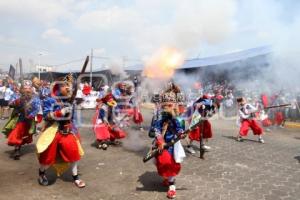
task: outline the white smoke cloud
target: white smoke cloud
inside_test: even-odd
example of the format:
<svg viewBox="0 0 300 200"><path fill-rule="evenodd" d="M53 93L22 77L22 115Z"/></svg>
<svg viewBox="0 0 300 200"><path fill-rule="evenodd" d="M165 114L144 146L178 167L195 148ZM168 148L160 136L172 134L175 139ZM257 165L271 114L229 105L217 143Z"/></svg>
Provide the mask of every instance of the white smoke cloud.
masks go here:
<svg viewBox="0 0 300 200"><path fill-rule="evenodd" d="M153 1L145 1L135 1L127 7L113 6L99 6L99 8L82 14L76 22L77 27L85 31L107 31L114 32L123 37L115 39L121 42L125 37L127 42L134 46L136 50L141 55L149 55L162 46L168 46L180 48L180 50L192 52L191 51L199 48L199 44L205 42L213 44L221 42L234 31L235 25L236 0L221 1L217 0L208 1L202 0L176 1L167 0L162 2L157 0Z"/></svg>
<svg viewBox="0 0 300 200"><path fill-rule="evenodd" d="M21 1L15 0L8 1L0 1L0 16L5 17L9 16L11 18L8 20L24 21L28 21L37 22L48 26L55 23L59 20L64 19L71 19L74 15L70 8L73 8L72 4L74 4L73 0L64 1L54 0L42 0L44 1L34 0Z"/></svg>
<svg viewBox="0 0 300 200"><path fill-rule="evenodd" d="M247 34L252 34L252 40L258 43L258 42L271 45L273 49L273 53L269 59L270 65L269 69L262 74L258 74L257 79L260 87L270 91L285 89L292 91L300 84L300 60L298 55L300 55L300 41L298 38L300 34L300 12L292 12L300 9L299 1L288 1L282 2L274 0L258 1L260 0L254 0L252 1L241 1L239 6L241 10L239 22L241 27L246 27L242 33ZM250 65L255 66L255 63L249 63ZM249 83L248 86L253 84Z"/></svg>
<svg viewBox="0 0 300 200"><path fill-rule="evenodd" d="M124 59L119 59L115 58L111 60L110 60L108 65L110 70L112 74L120 77L120 79L126 79L128 76L129 75L125 72L124 67Z"/></svg>

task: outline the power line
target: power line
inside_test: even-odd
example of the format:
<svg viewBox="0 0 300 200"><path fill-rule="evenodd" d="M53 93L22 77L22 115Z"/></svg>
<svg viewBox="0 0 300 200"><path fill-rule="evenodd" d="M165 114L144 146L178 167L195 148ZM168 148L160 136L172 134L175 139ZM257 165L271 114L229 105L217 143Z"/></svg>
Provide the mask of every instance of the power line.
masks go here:
<svg viewBox="0 0 300 200"><path fill-rule="evenodd" d="M98 56L93 56L93 58L98 59L107 59L108 60L112 58L108 57Z"/></svg>
<svg viewBox="0 0 300 200"><path fill-rule="evenodd" d="M69 64L81 61L82 61L86 58L82 58L80 59L72 60L65 63L53 65L49 65L49 66L56 67Z"/></svg>

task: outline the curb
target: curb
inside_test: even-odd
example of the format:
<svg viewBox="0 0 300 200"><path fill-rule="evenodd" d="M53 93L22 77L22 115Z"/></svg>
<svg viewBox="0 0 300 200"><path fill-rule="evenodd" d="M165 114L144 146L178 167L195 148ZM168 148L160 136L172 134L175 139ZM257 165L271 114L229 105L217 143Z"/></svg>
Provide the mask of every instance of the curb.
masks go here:
<svg viewBox="0 0 300 200"><path fill-rule="evenodd" d="M300 123L294 122L285 122L284 127L289 128L299 128L300 130Z"/></svg>

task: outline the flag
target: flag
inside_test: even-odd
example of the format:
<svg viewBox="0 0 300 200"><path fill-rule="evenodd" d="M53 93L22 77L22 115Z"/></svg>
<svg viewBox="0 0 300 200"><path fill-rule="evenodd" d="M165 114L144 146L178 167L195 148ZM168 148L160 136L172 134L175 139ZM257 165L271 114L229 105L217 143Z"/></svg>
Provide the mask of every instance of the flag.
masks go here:
<svg viewBox="0 0 300 200"><path fill-rule="evenodd" d="M10 64L9 74L8 74L11 79L14 79L15 75L15 68L11 65Z"/></svg>

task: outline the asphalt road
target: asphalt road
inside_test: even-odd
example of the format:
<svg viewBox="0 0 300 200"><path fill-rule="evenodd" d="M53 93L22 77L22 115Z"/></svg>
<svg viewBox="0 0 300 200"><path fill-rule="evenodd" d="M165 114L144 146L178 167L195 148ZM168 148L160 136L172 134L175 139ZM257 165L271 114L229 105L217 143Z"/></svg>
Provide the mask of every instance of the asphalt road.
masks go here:
<svg viewBox="0 0 300 200"><path fill-rule="evenodd" d="M206 160L201 160L196 156L188 155L183 164L181 173L177 178L177 199L214 200L233 199L252 200L266 199L275 200L279 199L290 200L300 200L300 131L296 129L291 130L279 129L265 135L265 144L258 143L255 137L250 134L247 141L241 142L236 142L233 137L238 132L234 121L213 120L214 138L208 143L213 149L205 155ZM80 170L81 178L86 181L87 186L83 189L79 189L72 185L70 172L66 172L62 177L56 178L52 169L47 174L52 184L47 187L42 187L37 183L38 171L38 162L36 157L34 144L25 146L22 150L23 154L20 161L15 161L9 157L12 152L12 148L6 145L4 136L0 135L0 200L8 199L29 200L41 199L45 200L80 199L88 200L115 199L140 199L144 200L165 199L167 188L161 187L161 178L156 174L156 169L151 161L145 164L142 161L142 157L147 151L151 141L147 136L147 132L141 132L135 127L126 130L128 135L121 146L112 146L106 151L96 149L93 145L95 139L91 127L80 128L85 155L80 162ZM94 111L83 111L83 121L88 123ZM144 125L149 125L151 115L149 111L144 110L146 121ZM4 124L3 120L0 125Z"/></svg>

